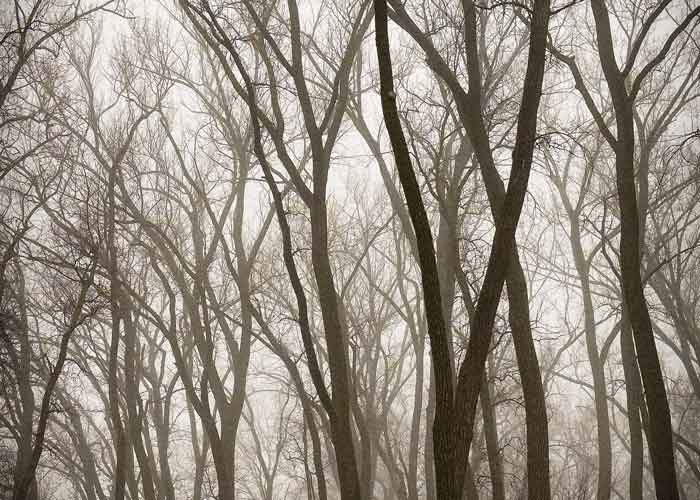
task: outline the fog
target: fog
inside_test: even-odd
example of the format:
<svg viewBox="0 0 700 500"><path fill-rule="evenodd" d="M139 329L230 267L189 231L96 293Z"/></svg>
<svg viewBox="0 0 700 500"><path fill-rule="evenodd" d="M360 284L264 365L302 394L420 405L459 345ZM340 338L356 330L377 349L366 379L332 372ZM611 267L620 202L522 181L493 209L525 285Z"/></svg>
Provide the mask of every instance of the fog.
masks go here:
<svg viewBox="0 0 700 500"><path fill-rule="evenodd" d="M4 0L0 5L0 499L25 500L420 500L695 500L700 493L700 8L685 0L540 0L511 1L270 0Z"/></svg>

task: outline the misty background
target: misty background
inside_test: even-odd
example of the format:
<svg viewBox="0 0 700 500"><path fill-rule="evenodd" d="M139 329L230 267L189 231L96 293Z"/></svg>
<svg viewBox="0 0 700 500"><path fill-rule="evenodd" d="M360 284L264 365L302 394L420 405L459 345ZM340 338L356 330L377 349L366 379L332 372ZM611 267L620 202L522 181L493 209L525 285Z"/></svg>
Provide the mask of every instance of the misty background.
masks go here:
<svg viewBox="0 0 700 500"><path fill-rule="evenodd" d="M25 500L282 500L522 500L700 499L700 6L689 0L531 0L517 1L270 0L0 0L0 499Z"/></svg>

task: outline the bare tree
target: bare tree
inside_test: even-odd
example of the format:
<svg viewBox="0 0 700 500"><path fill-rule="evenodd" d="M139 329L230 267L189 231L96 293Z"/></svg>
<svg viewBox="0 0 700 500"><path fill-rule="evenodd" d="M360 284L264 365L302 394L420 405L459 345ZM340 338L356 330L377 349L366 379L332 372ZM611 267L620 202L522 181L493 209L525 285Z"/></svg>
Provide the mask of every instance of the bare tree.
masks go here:
<svg viewBox="0 0 700 500"><path fill-rule="evenodd" d="M698 101L697 8L684 0L648 2L537 0L522 2L397 2L203 0L156 3L17 0L0 9L0 497L173 500L183 498L462 500L695 498L700 490L700 356L698 318Z"/></svg>

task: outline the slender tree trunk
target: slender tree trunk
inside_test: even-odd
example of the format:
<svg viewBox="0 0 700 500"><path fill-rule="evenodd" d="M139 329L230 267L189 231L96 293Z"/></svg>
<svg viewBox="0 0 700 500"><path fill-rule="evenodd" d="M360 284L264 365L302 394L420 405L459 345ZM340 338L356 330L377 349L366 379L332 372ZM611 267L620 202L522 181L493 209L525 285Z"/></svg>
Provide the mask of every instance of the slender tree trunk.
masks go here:
<svg viewBox="0 0 700 500"><path fill-rule="evenodd" d="M432 427L436 481L436 490L438 498L449 498L445 494L454 484L454 466L451 459L452 438L450 424L453 402L453 372L450 368L451 364L448 337L444 322L441 292L432 234L420 191L412 165L396 104L396 96L393 85L393 74L389 44L386 0L375 0L374 4L375 14L376 46L379 63L380 87L383 114L392 145L402 187L417 240L425 311L427 319L433 365L433 381L435 393L435 415ZM461 484L458 484L460 496L462 492Z"/></svg>
<svg viewBox="0 0 700 500"><path fill-rule="evenodd" d="M327 346L331 378L332 398L334 412L330 418L331 435L336 455L341 492L341 497L345 500L362 498L351 421L351 394L346 342L342 325L339 315L339 307L337 293L334 285L328 253L328 240L326 202L322 197L325 193L314 193L311 209L312 243L312 263L320 300L322 316Z"/></svg>
<svg viewBox="0 0 700 500"><path fill-rule="evenodd" d="M497 224L488 268L471 325L471 333L466 358L460 370L456 393L453 400L448 343L441 312L440 291L430 229L404 137L396 103L387 28L387 9L385 0L375 0L375 18L377 53L379 58L382 107L417 240L432 350L433 366L436 382L436 416L433 428L435 451L436 486L438 498L461 500L467 467L469 449L472 441L474 417L480 384L491 338L494 319L506 273L508 258L514 248L514 235L524 199L531 164L545 59L546 30L549 18L549 3L545 1L536 2L531 33L531 42L524 94L518 121L518 129L510 183ZM474 4L465 1L466 30L468 35L474 31ZM549 496L548 478L542 491L533 488L533 492ZM450 422L453 426L451 440L449 429ZM487 137L482 143L489 143Z"/></svg>
<svg viewBox="0 0 700 500"><path fill-rule="evenodd" d="M549 477L548 428L543 386L529 319L529 305L525 275L519 262L517 247L513 246L510 255L510 261L507 266L508 297L510 306L510 317L516 351L526 407L526 418L529 423L528 438L528 468L530 472L531 499L550 497ZM408 33L412 36L425 52L427 65L447 84L455 99L460 119L473 145L478 160L494 218L498 222L505 198L505 189L492 156L485 126L481 115L473 110L481 108L480 69L475 30L476 24L473 13L466 18L472 19L467 32L472 38L465 46L468 52L469 80L469 93L462 88L460 81L427 36L416 25L399 2L391 0L393 9L392 18ZM474 3L464 1L463 5L468 10Z"/></svg>
<svg viewBox="0 0 700 500"><path fill-rule="evenodd" d="M657 500L679 500L673 445L673 433L670 413L664 381L641 277L640 223L635 182L635 163L634 96L629 95L625 84L626 75L617 67L608 12L604 0L592 0L592 8L595 20L598 49L601 64L613 103L617 127L617 137L614 143L616 181L620 215L620 245L621 283L624 298L633 332L635 346L650 420L648 437L650 456L653 466Z"/></svg>
<svg viewBox="0 0 700 500"><path fill-rule="evenodd" d="M322 447L312 408L307 396L304 392L301 396L305 424L311 438L312 444L312 453L315 473L316 477L317 491L319 500L327 500L328 498L322 453ZM297 387L297 391L304 391L303 387Z"/></svg>
<svg viewBox="0 0 700 500"><path fill-rule="evenodd" d="M325 156L317 151L314 157L314 191L310 201L312 236L312 264L319 293L322 316L327 345L331 379L332 397L328 395L317 362L308 322L306 296L294 263L290 230L280 192L275 182L263 148L258 113L255 103L255 90L243 63L235 50L229 50L243 79L248 97L248 105L253 127L254 150L263 170L265 178L273 196L278 221L283 237L283 249L285 263L299 308L299 323L313 381L329 418L332 443L334 447L342 500L362 499L354 442L350 399L352 395L350 385L345 332L341 321L338 299L328 254L328 237L325 186L326 167L320 157Z"/></svg>
<svg viewBox="0 0 700 500"><path fill-rule="evenodd" d="M431 430L434 424L435 412L435 395L434 378L431 370L428 383L428 400L426 408L426 429L424 441L424 463L426 491L426 500L436 500L437 496L435 473L435 461L433 439L433 433Z"/></svg>
<svg viewBox="0 0 700 500"><path fill-rule="evenodd" d="M108 370L108 379L109 409L111 422L115 443L115 467L113 481L113 500L124 500L127 475L128 445L120 413L119 379L118 375L121 314L120 303L121 287L118 268L118 260L115 233L116 202L115 197L115 189L118 165L112 165L109 174L107 218L106 222L107 232L107 248L109 280L110 284L109 294L111 321L111 334Z"/></svg>
<svg viewBox="0 0 700 500"><path fill-rule="evenodd" d="M570 240L576 268L580 283L583 303L585 340L593 378L595 411L596 411L598 455L598 477L597 500L609 500L611 493L612 465L612 455L609 418L607 400L607 388L604 370L597 345L596 332L596 322L589 275L589 266L583 250L578 219L578 214L573 211L571 205L565 202L566 207L570 222Z"/></svg>
<svg viewBox="0 0 700 500"><path fill-rule="evenodd" d="M24 295L24 279L21 273L18 281L19 323L18 327L20 350L15 372L20 396L19 429L20 440L17 444L17 452L15 462L14 477L13 500L34 500L36 496L36 482L33 474L28 475L32 452L34 415L36 408L35 398L31 383L32 372L31 363L32 354L26 317L26 305Z"/></svg>
<svg viewBox="0 0 700 500"><path fill-rule="evenodd" d="M84 432L81 416L78 409L74 408L69 400L64 396L59 393L58 396L61 403L65 408L73 431L70 433L71 441L79 457L82 464L81 472L83 476L82 481L84 492L86 500L97 500L97 490L99 487L99 480L92 452Z"/></svg>
<svg viewBox="0 0 700 500"><path fill-rule="evenodd" d="M493 500L505 500L505 488L503 472L503 463L501 451L499 446L498 431L496 419L491 393L490 381L486 376L481 386L480 401L483 418L489 467L491 479L492 491L492 496Z"/></svg>
<svg viewBox="0 0 700 500"><path fill-rule="evenodd" d="M640 417L642 396L641 385L634 349L633 335L625 307L624 307L623 312L620 337L620 344L625 383L627 402L627 416L630 435L630 452L629 487L630 499L643 499L643 477L644 463L642 423Z"/></svg>
<svg viewBox="0 0 700 500"><path fill-rule="evenodd" d="M177 376L169 385L165 397L161 401L161 393L159 388L155 388L152 393L153 405L152 413L156 428L155 428L160 470L160 486L159 490L160 498L167 500L175 500L175 493L173 480L169 460L170 432L170 411L173 392Z"/></svg>
<svg viewBox="0 0 700 500"><path fill-rule="evenodd" d="M142 437L143 408L139 392L139 380L136 371L136 357L137 349L136 345L137 333L131 314L132 308L126 305L123 317L125 329L124 371L127 412L128 433L140 470L144 500L156 500L155 482L149 460L146 453Z"/></svg>
<svg viewBox="0 0 700 500"><path fill-rule="evenodd" d="M675 500L679 498L677 486L671 418L660 362L653 333L653 329L644 293L644 287L641 280L641 261L639 247L639 226L634 178L634 145L633 130L627 136L627 144L620 144L616 153L616 165L618 192L621 214L620 253L622 286L631 324L633 329L635 346L650 420L649 445L657 496L659 500ZM618 124L619 133L625 129Z"/></svg>
<svg viewBox="0 0 700 500"><path fill-rule="evenodd" d="M486 274L470 326L470 338L466 356L460 369L456 395L455 420L455 442L460 443L453 452L457 474L461 472L466 461L473 434L474 415L485 364L492 336L493 324L507 270L518 269L517 262L513 257L516 250L515 233L528 183L533 154L538 110L544 72L545 58L546 34L550 14L548 1L537 1L534 6L531 23L529 56L521 105L517 123L516 144L513 153L513 165L507 191L499 214L496 218L496 229ZM535 393L530 409L541 412L538 419L528 418L528 450L533 449L534 455L528 459L528 489L530 499L550 497L546 444L541 433L546 437L546 415L542 385L538 375L521 369L523 387L539 389L539 394ZM471 46L475 41L475 5L471 2L463 1L466 22L468 26L466 44ZM526 305L516 301L510 312L510 319L518 324L530 316ZM521 350L516 347L520 367L526 360L531 362L534 352L526 351L526 343ZM475 78L479 87L479 68L474 68L473 59L470 68L470 86ZM458 498L460 485L463 480L457 475L450 498ZM488 147L488 139L481 136L477 149ZM483 124L476 128L477 135L485 135ZM527 298L526 287L519 295Z"/></svg>
<svg viewBox="0 0 700 500"><path fill-rule="evenodd" d="M548 500L551 496L549 470L549 447L547 410L544 389L530 322L528 293L525 275L519 260L517 249L515 247L511 253L506 283L509 302L509 321L513 334L514 345L525 405L527 445L527 461L528 499L533 500Z"/></svg>
<svg viewBox="0 0 700 500"><path fill-rule="evenodd" d="M424 370L423 354L422 349L415 349L416 357L416 379L413 402L414 406L412 413L411 424L411 430L409 444L409 459L407 479L408 500L418 500L419 496L418 491L418 459L421 416L423 412ZM428 471L426 466L426 490L428 486L427 481ZM432 466L432 461L426 461L426 465ZM426 435L430 435L429 431Z"/></svg>

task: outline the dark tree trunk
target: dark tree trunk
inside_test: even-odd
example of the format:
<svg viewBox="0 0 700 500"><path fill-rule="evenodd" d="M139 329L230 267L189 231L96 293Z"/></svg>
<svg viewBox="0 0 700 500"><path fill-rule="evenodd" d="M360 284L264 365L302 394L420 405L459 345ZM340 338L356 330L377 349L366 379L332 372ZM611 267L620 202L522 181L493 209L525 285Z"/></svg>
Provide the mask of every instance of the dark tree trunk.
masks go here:
<svg viewBox="0 0 700 500"><path fill-rule="evenodd" d="M659 500L679 500L673 445L673 433L670 413L664 381L641 277L640 226L635 179L635 163L634 96L628 93L625 81L626 75L617 67L607 7L603 0L594 0L592 3L600 61L613 103L617 127L617 138L612 144L615 155L615 167L618 199L620 211L620 248L621 286L633 333L638 365L640 370L650 420L648 437L650 456L653 466L656 495Z"/></svg>
<svg viewBox="0 0 700 500"><path fill-rule="evenodd" d="M448 498L444 495L454 484L454 466L451 458L452 438L450 426L453 403L453 378L448 340L444 322L441 290L431 230L416 177L412 165L396 104L388 32L387 7L386 0L375 0L374 5L375 12L376 48L379 62L380 92L384 118L390 138L400 179L417 242L424 304L428 327L433 365L433 383L435 394L435 413L432 432L437 497ZM459 483L459 496L463 490Z"/></svg>
<svg viewBox="0 0 700 500"><path fill-rule="evenodd" d="M375 0L375 20L377 52L379 61L382 108L418 245L424 297L435 379L436 397L436 412L433 430L437 498L462 500L478 395L492 334L492 329L509 259L514 248L514 236L526 192L532 158L545 59L546 34L549 17L549 3L545 1L536 2L532 22L530 51L524 93L518 121L518 129L510 183L497 222L494 240L486 276L471 324L469 345L466 358L460 370L456 393L453 397L452 373L450 369L449 346L442 314L441 296L431 232L403 132L396 104L387 27L387 9L385 0ZM465 1L466 36L474 31L474 4ZM543 490L533 489L538 494L549 496L548 478ZM482 137L481 145L488 144L488 138ZM485 135L484 127L480 127L478 133ZM470 74L470 83L475 75Z"/></svg>
<svg viewBox="0 0 700 500"><path fill-rule="evenodd" d="M503 462L498 437L498 430L494 408L491 393L490 380L486 376L481 388L480 399L484 427L492 489L492 496L493 500L505 500L505 488L503 472Z"/></svg>
<svg viewBox="0 0 700 500"><path fill-rule="evenodd" d="M641 416L642 388L635 355L633 336L626 310L623 310L620 338L620 344L625 383L627 402L627 414L630 437L630 452L629 487L630 499L643 499L643 473L644 467L643 434Z"/></svg>
<svg viewBox="0 0 700 500"><path fill-rule="evenodd" d="M528 467L531 477L529 484L532 490L531 499L550 497L547 412L539 365L536 354L529 317L529 303L526 279L519 261L517 248L514 244L507 267L508 296L510 307L509 319L511 323L526 407L526 416L528 423ZM459 80L429 39L416 25L399 2L391 0L393 18L424 50L428 66L447 84L455 99L460 119L475 149L494 218L498 220L505 198L505 189L492 156L484 122L480 114L472 111L481 108L480 69L475 32L475 21L472 14L472 23L467 31L474 39L465 45L468 52L468 64L470 68L469 93L463 89ZM468 9L472 2L464 2L464 6Z"/></svg>

